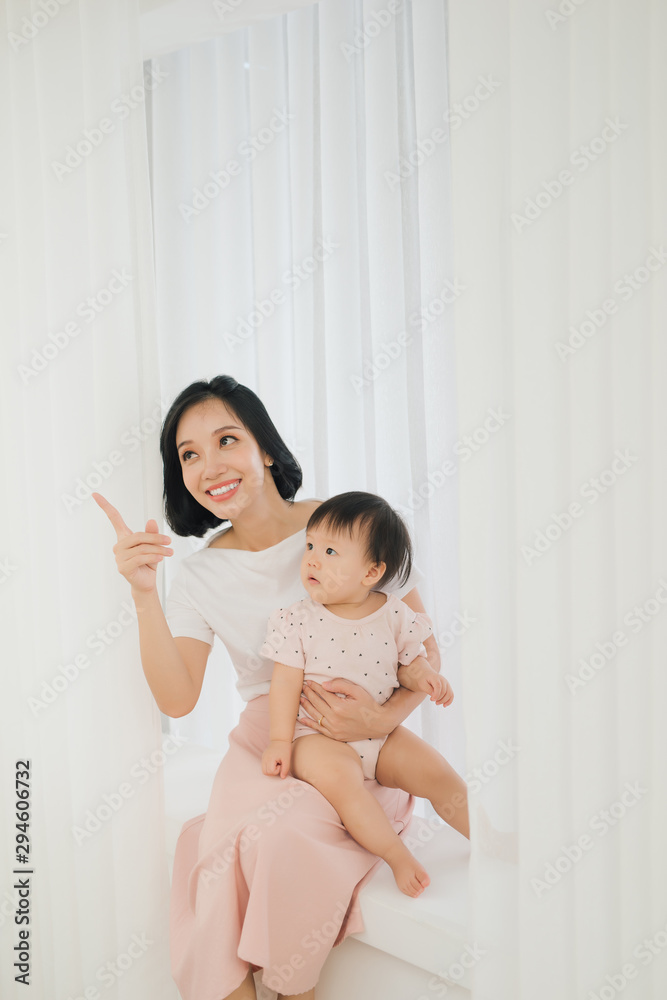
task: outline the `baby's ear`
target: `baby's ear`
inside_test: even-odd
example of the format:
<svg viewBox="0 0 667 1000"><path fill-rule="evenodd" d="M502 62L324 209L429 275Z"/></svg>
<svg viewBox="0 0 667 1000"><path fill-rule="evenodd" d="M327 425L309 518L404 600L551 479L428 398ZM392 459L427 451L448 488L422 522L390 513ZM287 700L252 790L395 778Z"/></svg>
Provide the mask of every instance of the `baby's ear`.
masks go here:
<svg viewBox="0 0 667 1000"><path fill-rule="evenodd" d="M375 583L382 578L386 570L386 563L384 562L372 564L367 573L366 580L372 584Z"/></svg>

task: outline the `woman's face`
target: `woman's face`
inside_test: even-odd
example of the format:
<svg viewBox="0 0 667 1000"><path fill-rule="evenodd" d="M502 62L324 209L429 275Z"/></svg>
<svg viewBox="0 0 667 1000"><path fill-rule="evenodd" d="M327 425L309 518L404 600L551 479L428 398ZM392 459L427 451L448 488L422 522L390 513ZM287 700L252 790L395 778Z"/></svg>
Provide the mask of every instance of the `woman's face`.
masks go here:
<svg viewBox="0 0 667 1000"><path fill-rule="evenodd" d="M266 471L270 459L259 447L255 439L242 425L236 416L219 399L209 399L186 410L179 421L176 431L176 445L185 487L202 506L220 518L232 520L263 493Z"/></svg>

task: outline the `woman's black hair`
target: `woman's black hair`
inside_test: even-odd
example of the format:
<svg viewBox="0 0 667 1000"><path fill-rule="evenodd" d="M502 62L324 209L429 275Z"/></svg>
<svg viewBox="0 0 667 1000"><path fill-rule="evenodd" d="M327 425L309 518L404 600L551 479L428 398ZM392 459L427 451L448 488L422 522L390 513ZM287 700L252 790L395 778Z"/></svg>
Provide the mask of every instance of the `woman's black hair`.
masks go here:
<svg viewBox="0 0 667 1000"><path fill-rule="evenodd" d="M336 533L348 532L351 537L355 529L366 538L366 557L376 563L385 562L386 570L375 589L397 577L399 587L406 582L411 572L413 553L409 532L401 516L382 498L376 495L359 491L351 491L331 497L318 506L310 517L307 526L307 531L322 525Z"/></svg>
<svg viewBox="0 0 667 1000"><path fill-rule="evenodd" d="M280 496L292 502L302 483L301 467L282 439L258 396L251 390L228 375L219 375L208 381L202 380L191 383L176 397L165 418L160 434L160 450L163 462L164 489L163 494L165 518L169 526L177 535L201 537L211 528L227 523L227 519L217 517L202 506L185 487L180 459L176 447L176 430L181 417L191 407L211 399L217 399L223 402L255 440L260 449L272 458L273 464L270 469Z"/></svg>

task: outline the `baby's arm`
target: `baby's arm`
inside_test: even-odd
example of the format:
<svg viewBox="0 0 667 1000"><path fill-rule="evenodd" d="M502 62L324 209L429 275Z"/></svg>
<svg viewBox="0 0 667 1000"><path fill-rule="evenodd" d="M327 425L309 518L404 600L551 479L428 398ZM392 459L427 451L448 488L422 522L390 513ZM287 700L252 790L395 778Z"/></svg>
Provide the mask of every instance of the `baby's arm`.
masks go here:
<svg viewBox="0 0 667 1000"><path fill-rule="evenodd" d="M401 686L415 692L423 692L428 693L432 701L445 707L453 701L453 693L447 679L432 669L426 657L420 655L408 664L399 666L397 673L397 678Z"/></svg>
<svg viewBox="0 0 667 1000"><path fill-rule="evenodd" d="M270 742L262 757L262 772L267 775L279 775L283 779L289 774L293 737L303 683L303 670L276 662L273 669L269 697L270 719Z"/></svg>

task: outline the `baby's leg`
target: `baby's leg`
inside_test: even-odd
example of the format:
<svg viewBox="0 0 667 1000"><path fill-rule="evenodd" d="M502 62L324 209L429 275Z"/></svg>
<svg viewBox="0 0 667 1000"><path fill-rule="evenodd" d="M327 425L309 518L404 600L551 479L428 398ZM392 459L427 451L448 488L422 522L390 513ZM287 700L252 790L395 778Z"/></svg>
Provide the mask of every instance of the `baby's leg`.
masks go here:
<svg viewBox="0 0 667 1000"><path fill-rule="evenodd" d="M348 832L367 850L384 859L391 868L399 888L409 896L418 896L429 883L428 874L408 850L393 829L381 806L371 793L365 789L361 761L358 754L346 744L318 734L296 738L293 746L291 770L296 777L309 783L319 790L335 808Z"/></svg>
<svg viewBox="0 0 667 1000"><path fill-rule="evenodd" d="M466 837L470 838L466 783L438 751L404 727L399 726L390 734L380 750L376 772L377 782L388 787L396 787L430 801L438 815Z"/></svg>

